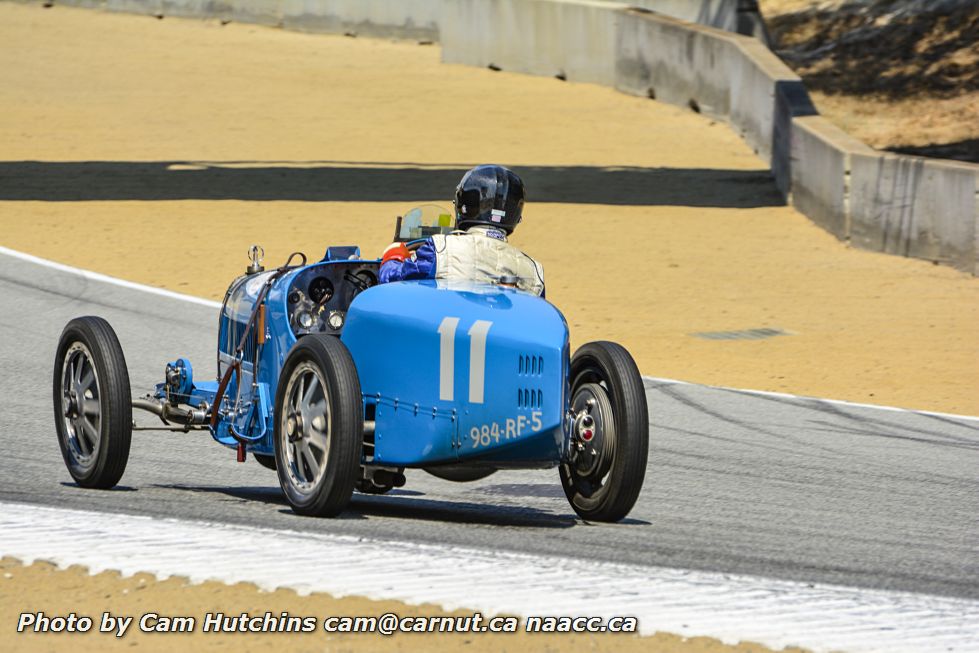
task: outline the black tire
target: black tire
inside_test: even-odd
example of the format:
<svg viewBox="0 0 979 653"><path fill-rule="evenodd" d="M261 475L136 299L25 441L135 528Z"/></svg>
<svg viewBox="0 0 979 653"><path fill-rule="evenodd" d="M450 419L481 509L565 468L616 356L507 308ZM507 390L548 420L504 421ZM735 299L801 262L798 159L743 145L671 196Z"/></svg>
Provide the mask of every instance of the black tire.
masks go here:
<svg viewBox="0 0 979 653"><path fill-rule="evenodd" d="M262 466L273 471L277 470L276 460L275 456L271 455L259 454L256 453L252 455L256 461Z"/></svg>
<svg viewBox="0 0 979 653"><path fill-rule="evenodd" d="M313 334L301 338L288 354L279 379L275 405L275 461L280 484L292 509L300 515L328 517L340 514L348 504L359 476L363 441L363 409L358 373L348 350L338 338L328 335ZM320 401L329 402L318 409Z"/></svg>
<svg viewBox="0 0 979 653"><path fill-rule="evenodd" d="M66 466L73 479L82 487L104 489L114 487L123 476L130 452L132 431L132 412L130 382L122 348L112 327L101 317L87 316L73 319L64 328L57 347L53 373L53 402L56 429L59 443Z"/></svg>
<svg viewBox="0 0 979 653"><path fill-rule="evenodd" d="M559 468L562 484L572 508L583 518L590 521L613 522L623 519L634 506L643 485L648 454L648 409L644 387L637 366L627 350L613 342L591 342L577 350L570 362L571 407L595 406L593 439L573 462L562 463Z"/></svg>
<svg viewBox="0 0 979 653"><path fill-rule="evenodd" d="M447 465L445 466L424 468L424 471L438 478L449 481L456 482L473 482L487 477L499 470L489 467L476 467L460 465Z"/></svg>

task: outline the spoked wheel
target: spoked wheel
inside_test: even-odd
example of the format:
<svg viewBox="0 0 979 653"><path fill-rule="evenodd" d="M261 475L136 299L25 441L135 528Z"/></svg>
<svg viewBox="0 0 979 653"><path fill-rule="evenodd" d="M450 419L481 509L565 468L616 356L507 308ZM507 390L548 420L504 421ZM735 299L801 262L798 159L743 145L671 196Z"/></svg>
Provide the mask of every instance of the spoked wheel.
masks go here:
<svg viewBox="0 0 979 653"><path fill-rule="evenodd" d="M340 513L348 504L359 476L363 431L363 416L359 381L354 363L347 349L337 337L325 335L310 335L302 338L292 349L281 372L276 401L275 434L275 461L281 487L294 511L300 514L316 516L333 516Z"/></svg>
<svg viewBox="0 0 979 653"><path fill-rule="evenodd" d="M593 342L582 346L572 358L570 371L571 393L570 405L574 418L573 426L572 459L560 466L560 475L566 495L574 510L586 520L611 522L623 519L635 504L643 484L648 452L648 410L644 388L636 365L629 353L620 345L609 342Z"/></svg>
<svg viewBox="0 0 979 653"><path fill-rule="evenodd" d="M87 316L74 319L63 330L56 353L53 378L53 398L56 427L60 447L69 473L81 487L110 489L119 482L126 468L131 444L132 414L129 378L124 356L116 334L103 318Z"/></svg>

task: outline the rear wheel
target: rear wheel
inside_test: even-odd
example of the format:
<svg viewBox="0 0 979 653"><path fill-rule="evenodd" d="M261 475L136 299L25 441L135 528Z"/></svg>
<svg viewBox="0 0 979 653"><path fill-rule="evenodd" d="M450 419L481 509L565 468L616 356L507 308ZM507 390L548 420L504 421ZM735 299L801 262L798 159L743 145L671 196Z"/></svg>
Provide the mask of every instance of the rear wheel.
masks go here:
<svg viewBox="0 0 979 653"><path fill-rule="evenodd" d="M348 505L359 475L363 434L363 412L360 387L356 369L348 350L337 337L325 335L308 335L298 341L287 358L279 379L276 403L274 444L276 468L281 486L293 510L299 514L314 516L336 516Z"/></svg>
<svg viewBox="0 0 979 653"><path fill-rule="evenodd" d="M571 396L571 409L575 416L572 460L559 466L560 475L566 495L574 510L586 520L612 522L623 519L635 504L643 484L648 453L648 411L645 392L639 372L630 354L620 345L609 342L593 342L582 346L572 358L570 370Z"/></svg>
<svg viewBox="0 0 979 653"><path fill-rule="evenodd" d="M57 347L53 375L53 405L58 439L65 463L73 479L82 487L106 489L116 485L125 471L131 446L132 413L129 377L123 352L115 333L106 320L87 315L70 321L63 331Z"/></svg>

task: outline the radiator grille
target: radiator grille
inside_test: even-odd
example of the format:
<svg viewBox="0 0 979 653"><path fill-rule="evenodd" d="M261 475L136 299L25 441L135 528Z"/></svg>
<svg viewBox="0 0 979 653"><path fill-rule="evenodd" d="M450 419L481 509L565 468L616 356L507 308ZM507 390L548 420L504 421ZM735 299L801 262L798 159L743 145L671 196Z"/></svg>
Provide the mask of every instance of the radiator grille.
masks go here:
<svg viewBox="0 0 979 653"><path fill-rule="evenodd" d="M226 329L224 335L223 351L231 356L235 356L235 351L237 347L247 323L229 319L226 323ZM254 362L256 344L253 330L245 341L243 349L243 360L247 362Z"/></svg>

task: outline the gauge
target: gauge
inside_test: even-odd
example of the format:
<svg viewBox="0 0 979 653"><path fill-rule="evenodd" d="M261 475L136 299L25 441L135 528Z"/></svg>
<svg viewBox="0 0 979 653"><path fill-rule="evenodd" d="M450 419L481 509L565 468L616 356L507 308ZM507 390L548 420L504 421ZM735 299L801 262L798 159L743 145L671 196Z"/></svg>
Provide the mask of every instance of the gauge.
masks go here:
<svg viewBox="0 0 979 653"><path fill-rule="evenodd" d="M297 316L297 321L300 327L304 329L308 329L312 326L314 321L312 314L307 311L301 311Z"/></svg>
<svg viewBox="0 0 979 653"><path fill-rule="evenodd" d="M329 315L328 319L328 323L331 328L335 330L338 330L342 328L344 321L344 314L340 311L332 311Z"/></svg>
<svg viewBox="0 0 979 653"><path fill-rule="evenodd" d="M334 289L332 282L326 277L316 277L310 282L308 290L310 297L315 304L323 304L329 301L333 297Z"/></svg>

